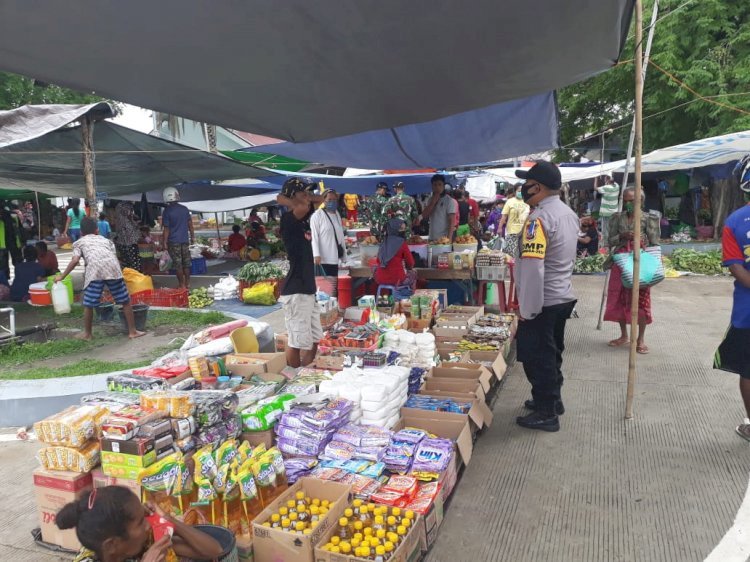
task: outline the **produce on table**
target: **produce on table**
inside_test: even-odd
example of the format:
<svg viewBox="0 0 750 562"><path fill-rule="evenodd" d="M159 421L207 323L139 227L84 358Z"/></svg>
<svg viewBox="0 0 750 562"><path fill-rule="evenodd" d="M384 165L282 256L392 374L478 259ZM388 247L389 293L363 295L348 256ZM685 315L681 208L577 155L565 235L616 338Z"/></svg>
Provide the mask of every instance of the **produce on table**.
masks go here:
<svg viewBox="0 0 750 562"><path fill-rule="evenodd" d="M255 283L261 281L266 281L270 279L276 279L283 278L285 275L282 269L276 265L268 263L248 263L241 268L237 275L238 280L250 283Z"/></svg>
<svg viewBox="0 0 750 562"><path fill-rule="evenodd" d="M435 240L429 242L430 245L449 245L452 243L450 238L446 237L442 237Z"/></svg>
<svg viewBox="0 0 750 562"><path fill-rule="evenodd" d="M379 243L377 237L373 236L368 236L360 240L360 245L378 245Z"/></svg>
<svg viewBox="0 0 750 562"><path fill-rule="evenodd" d="M408 239L407 243L410 245L423 245L427 243L421 236L417 235L413 235Z"/></svg>
<svg viewBox="0 0 750 562"><path fill-rule="evenodd" d="M672 267L678 271L684 271L701 274L710 275L718 275L727 274L727 272L722 266L722 254L720 250L713 250L706 252L698 252L694 250L685 248L675 249L670 258Z"/></svg>
<svg viewBox="0 0 750 562"><path fill-rule="evenodd" d="M470 235L465 235L461 236L457 236L455 240L455 243L460 244L476 244L477 242L476 238L474 236Z"/></svg>
<svg viewBox="0 0 750 562"><path fill-rule="evenodd" d="M204 308L213 304L214 300L209 296L207 288L197 288L192 290L191 289L188 299L189 308Z"/></svg>

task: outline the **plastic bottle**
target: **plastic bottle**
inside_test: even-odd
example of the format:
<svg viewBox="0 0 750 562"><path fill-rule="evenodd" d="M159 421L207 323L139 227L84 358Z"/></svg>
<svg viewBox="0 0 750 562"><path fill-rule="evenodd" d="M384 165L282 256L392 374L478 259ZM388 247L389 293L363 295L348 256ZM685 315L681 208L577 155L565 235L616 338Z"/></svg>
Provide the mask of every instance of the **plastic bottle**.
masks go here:
<svg viewBox="0 0 750 562"><path fill-rule="evenodd" d="M364 527L362 521L358 520L353 522L353 527L355 535L355 537L358 533L360 535L360 539L363 535L363 529Z"/></svg>
<svg viewBox="0 0 750 562"><path fill-rule="evenodd" d="M375 548L375 559L374 557L375 562L384 562L385 560L385 554L386 552L384 546L380 545L376 547Z"/></svg>
<svg viewBox="0 0 750 562"><path fill-rule="evenodd" d="M281 527L281 518L279 514L272 514L271 517L271 527L273 528L277 528Z"/></svg>
<svg viewBox="0 0 750 562"><path fill-rule="evenodd" d="M401 509L397 507L393 507L391 512L393 516L397 518L397 519L401 517L402 513Z"/></svg>
<svg viewBox="0 0 750 562"><path fill-rule="evenodd" d="M339 518L339 527L336 532L336 536L338 536L341 541L348 541L352 536L351 529L349 525L349 520L345 517Z"/></svg>
<svg viewBox="0 0 750 562"><path fill-rule="evenodd" d="M355 536L353 536L350 542L352 547L356 551L361 546L361 542L362 542L361 538Z"/></svg>
<svg viewBox="0 0 750 562"><path fill-rule="evenodd" d="M341 541L340 537L336 536L338 535L334 535L330 538L330 542L334 545L339 545Z"/></svg>
<svg viewBox="0 0 750 562"><path fill-rule="evenodd" d="M291 529L291 522L288 518L284 518L281 522L281 527L283 531L290 531Z"/></svg>
<svg viewBox="0 0 750 562"><path fill-rule="evenodd" d="M305 528L305 523L301 521L297 521L295 525L295 530L298 534L302 534Z"/></svg>
<svg viewBox="0 0 750 562"><path fill-rule="evenodd" d="M355 499L353 502L353 511L355 516L358 517L360 513L360 509L364 502L360 499Z"/></svg>
<svg viewBox="0 0 750 562"><path fill-rule="evenodd" d="M287 507L289 511L290 515L292 513L296 513L296 502L293 500L288 500L287 503Z"/></svg>
<svg viewBox="0 0 750 562"><path fill-rule="evenodd" d="M384 544L384 548L387 556L390 557L391 553L395 550L394 544L390 541L386 541Z"/></svg>
<svg viewBox="0 0 750 562"><path fill-rule="evenodd" d="M351 520L353 517L354 513L352 509L350 508L346 508L344 511L344 515L347 519Z"/></svg>
<svg viewBox="0 0 750 562"><path fill-rule="evenodd" d="M386 534L386 530L384 529L377 529L375 537L381 541L381 543L385 542Z"/></svg>
<svg viewBox="0 0 750 562"><path fill-rule="evenodd" d="M372 519L370 515L368 506L364 505L360 507L360 515L359 520L363 522L363 527L366 529L372 525Z"/></svg>
<svg viewBox="0 0 750 562"><path fill-rule="evenodd" d="M320 520L320 513L319 508L318 506L314 504L310 506L310 523L315 522Z"/></svg>
<svg viewBox="0 0 750 562"><path fill-rule="evenodd" d="M340 552L343 554L347 554L351 553L352 549L351 544L347 542L343 542L339 544Z"/></svg>
<svg viewBox="0 0 750 562"><path fill-rule="evenodd" d="M337 546L332 546L330 549L331 552L334 553L340 553L340 548Z"/></svg>
<svg viewBox="0 0 750 562"><path fill-rule="evenodd" d="M289 511L287 507L283 507L283 506L279 508L279 513L282 518L287 517L288 517Z"/></svg>
<svg viewBox="0 0 750 562"><path fill-rule="evenodd" d="M397 525L397 520L395 516L392 515L387 517L387 531L389 532L396 533L397 531L398 523Z"/></svg>
<svg viewBox="0 0 750 562"><path fill-rule="evenodd" d="M399 543L404 540L407 534L407 528L402 525L397 528L397 533L399 537Z"/></svg>
<svg viewBox="0 0 750 562"><path fill-rule="evenodd" d="M58 314L66 314L71 312L71 308L70 299L67 287L61 282L53 284L51 291L51 296L55 313Z"/></svg>
<svg viewBox="0 0 750 562"><path fill-rule="evenodd" d="M378 530L385 530L385 523L382 515L376 515L374 518L374 522L372 527L374 532L377 533Z"/></svg>
<svg viewBox="0 0 750 562"><path fill-rule="evenodd" d="M297 508L298 521L308 522L310 519L310 513L305 506L298 505Z"/></svg>
<svg viewBox="0 0 750 562"><path fill-rule="evenodd" d="M296 496L296 508L299 512L301 508L305 510L307 509L307 503L305 500L305 496L303 491L298 491L295 496Z"/></svg>

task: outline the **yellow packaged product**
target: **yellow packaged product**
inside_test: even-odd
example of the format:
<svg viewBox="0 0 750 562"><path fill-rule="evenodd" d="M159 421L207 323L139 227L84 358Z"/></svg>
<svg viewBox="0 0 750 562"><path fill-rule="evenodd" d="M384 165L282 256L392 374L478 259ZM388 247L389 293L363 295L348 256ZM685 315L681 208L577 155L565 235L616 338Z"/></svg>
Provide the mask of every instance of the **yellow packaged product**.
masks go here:
<svg viewBox="0 0 750 562"><path fill-rule="evenodd" d="M47 470L54 470L76 472L82 473L90 471L99 464L100 456L100 447L98 442L94 441L90 441L80 449L70 447L56 446L45 447L40 450L37 457L41 466Z"/></svg>
<svg viewBox="0 0 750 562"><path fill-rule="evenodd" d="M189 495L192 490L193 479L185 464L182 454L178 452L164 458L142 471L139 476L139 482L143 490L145 500L153 501L169 514L176 516L182 515L186 509L184 497Z"/></svg>
<svg viewBox="0 0 750 562"><path fill-rule="evenodd" d="M64 410L34 424L34 429L39 440L47 444L79 448L85 445L87 441L100 436L99 429L103 419L110 412L102 406L70 406Z"/></svg>
<svg viewBox="0 0 750 562"><path fill-rule="evenodd" d="M162 412L169 417L182 419L190 417L195 412L195 403L191 394L185 391L163 390L152 390L142 392L140 396L140 407L153 409Z"/></svg>

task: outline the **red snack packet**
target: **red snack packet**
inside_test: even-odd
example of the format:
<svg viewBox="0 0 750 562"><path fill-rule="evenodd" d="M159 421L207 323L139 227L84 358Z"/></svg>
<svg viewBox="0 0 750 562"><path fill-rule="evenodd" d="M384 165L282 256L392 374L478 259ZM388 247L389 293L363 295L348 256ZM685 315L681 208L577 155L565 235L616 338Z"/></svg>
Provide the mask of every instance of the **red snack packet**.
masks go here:
<svg viewBox="0 0 750 562"><path fill-rule="evenodd" d="M403 495L397 492L389 491L385 490L381 488L380 490L370 495L370 500L378 504L400 507Z"/></svg>
<svg viewBox="0 0 750 562"><path fill-rule="evenodd" d="M416 478L404 475L393 475L383 487L383 490L392 491L409 497L410 498L414 496L417 492L418 486L418 482Z"/></svg>
<svg viewBox="0 0 750 562"><path fill-rule="evenodd" d="M164 535L168 535L172 538L174 531L174 525L159 514L154 513L154 514L147 516L146 519L153 530L154 542L158 542Z"/></svg>

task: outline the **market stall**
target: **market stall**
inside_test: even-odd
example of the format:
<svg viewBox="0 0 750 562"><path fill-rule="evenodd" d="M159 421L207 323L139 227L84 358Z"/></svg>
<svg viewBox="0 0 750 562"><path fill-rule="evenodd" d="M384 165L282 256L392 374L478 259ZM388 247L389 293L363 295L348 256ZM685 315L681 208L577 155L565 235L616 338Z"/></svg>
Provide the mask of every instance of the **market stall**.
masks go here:
<svg viewBox="0 0 750 562"><path fill-rule="evenodd" d="M264 561L363 560L418 560L436 538L446 505L483 429L493 422L488 404L505 372L515 323L513 315L488 312L483 306L447 306L445 291L422 290L399 302L367 296L325 332L314 363L296 370L286 367L284 334L276 334L276 353L238 353L234 331L246 329L246 321L236 321L193 334L179 351L170 353L147 367L107 377L107 391L86 395L76 404L33 425L41 445L34 480L43 543L74 550L79 547L74 531L61 531L54 525L54 514L66 503L99 486L121 485L187 523L228 528L237 540L231 559ZM321 313L336 304L320 295Z"/></svg>

